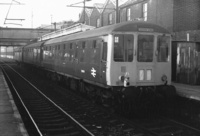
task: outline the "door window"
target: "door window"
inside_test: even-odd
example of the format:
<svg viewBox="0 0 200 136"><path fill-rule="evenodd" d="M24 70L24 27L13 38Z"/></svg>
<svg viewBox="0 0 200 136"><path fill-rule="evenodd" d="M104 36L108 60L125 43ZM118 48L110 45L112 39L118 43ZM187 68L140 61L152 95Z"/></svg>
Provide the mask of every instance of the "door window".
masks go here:
<svg viewBox="0 0 200 136"><path fill-rule="evenodd" d="M114 38L114 61L119 62L132 62L133 60L133 48L134 44L133 43L134 39L133 35L127 34L123 35L115 35Z"/></svg>
<svg viewBox="0 0 200 136"><path fill-rule="evenodd" d="M152 62L153 60L153 49L154 49L153 47L154 43L153 45L154 41L154 36L152 35L139 35L138 38L138 49L137 58L138 62Z"/></svg>

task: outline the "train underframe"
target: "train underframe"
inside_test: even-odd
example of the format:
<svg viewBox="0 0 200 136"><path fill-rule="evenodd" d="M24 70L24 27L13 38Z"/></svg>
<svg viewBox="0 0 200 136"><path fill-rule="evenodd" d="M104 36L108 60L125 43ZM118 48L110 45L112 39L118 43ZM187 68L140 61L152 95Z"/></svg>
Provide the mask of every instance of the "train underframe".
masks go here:
<svg viewBox="0 0 200 136"><path fill-rule="evenodd" d="M66 76L59 74L55 72L45 70L40 68L39 73L53 81L60 83L64 85L68 88L74 91L76 91L82 94L90 99L95 103L103 105L123 114L131 114L135 112L136 111L141 111L145 112L150 110L159 109L160 109L160 107L168 105L168 106L172 106L174 102L175 94L176 96L176 91L175 87L171 85L149 86L131 86L127 87L121 86L103 87L97 86L80 79Z"/></svg>
<svg viewBox="0 0 200 136"><path fill-rule="evenodd" d="M98 86L84 81L85 80L78 79L71 77L69 77L52 72L47 72L47 76L53 80L57 82L62 83L68 88L72 90L77 91L86 96L94 102L98 104L104 105L105 107L109 107L114 109L115 111L123 113L130 113L130 114L136 111L147 111L157 109L159 109L164 106L172 106L174 102L174 99L176 94L176 90L174 86L170 85L149 86L132 86L128 87L120 86L106 87L108 88Z"/></svg>

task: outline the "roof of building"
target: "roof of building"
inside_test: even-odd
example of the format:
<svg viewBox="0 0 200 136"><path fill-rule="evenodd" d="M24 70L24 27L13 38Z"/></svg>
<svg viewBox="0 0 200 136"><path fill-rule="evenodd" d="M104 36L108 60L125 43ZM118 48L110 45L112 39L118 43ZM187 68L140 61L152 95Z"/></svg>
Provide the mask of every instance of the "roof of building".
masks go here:
<svg viewBox="0 0 200 136"><path fill-rule="evenodd" d="M95 3L94 6L99 12L100 14L102 12L104 5L103 3Z"/></svg>

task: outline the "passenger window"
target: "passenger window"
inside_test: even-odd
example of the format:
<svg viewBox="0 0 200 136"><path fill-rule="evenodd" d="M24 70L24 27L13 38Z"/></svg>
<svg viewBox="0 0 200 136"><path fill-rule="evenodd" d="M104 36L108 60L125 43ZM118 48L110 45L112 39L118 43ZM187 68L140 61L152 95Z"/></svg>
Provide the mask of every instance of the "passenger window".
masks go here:
<svg viewBox="0 0 200 136"><path fill-rule="evenodd" d="M169 36L158 36L157 45L157 49L158 53L157 60L159 62L168 62L169 60L169 52L170 38Z"/></svg>
<svg viewBox="0 0 200 136"><path fill-rule="evenodd" d="M80 55L79 54L80 58L80 62L84 62L85 53L86 43L84 40L82 43L82 48L79 49Z"/></svg>
<svg viewBox="0 0 200 136"><path fill-rule="evenodd" d="M95 49L97 45L97 41L95 39L93 42L93 48Z"/></svg>
<svg viewBox="0 0 200 136"><path fill-rule="evenodd" d="M107 61L107 42L104 42L103 44L103 48L102 59L103 61Z"/></svg>
<svg viewBox="0 0 200 136"><path fill-rule="evenodd" d="M152 35L139 35L138 38L138 49L137 58L138 62L152 62L153 60L153 49L154 49L153 47L154 43L153 45L154 41L154 36Z"/></svg>
<svg viewBox="0 0 200 136"><path fill-rule="evenodd" d="M133 60L133 50L134 44L133 44L134 39L133 35L125 34L127 35L115 35L114 38L114 61L119 62L132 62Z"/></svg>

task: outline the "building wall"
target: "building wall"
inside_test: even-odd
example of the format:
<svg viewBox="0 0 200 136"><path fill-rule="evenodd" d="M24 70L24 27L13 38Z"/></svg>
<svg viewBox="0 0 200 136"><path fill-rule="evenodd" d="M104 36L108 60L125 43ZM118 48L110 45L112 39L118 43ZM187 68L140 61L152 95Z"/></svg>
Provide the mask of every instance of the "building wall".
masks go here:
<svg viewBox="0 0 200 136"><path fill-rule="evenodd" d="M142 4L137 4L135 5L129 6L125 8L122 8L120 11L120 22L124 22L127 21L127 9L130 8L131 10L131 20L135 20L135 19L143 17L142 16L142 6L141 8Z"/></svg>
<svg viewBox="0 0 200 136"><path fill-rule="evenodd" d="M148 5L147 8L147 22L153 23L164 27L170 31L171 33L173 30L173 0L146 0L148 1L143 0L143 2L140 0L138 0L133 3L131 3L129 7L127 4L124 8L122 6L120 12L120 16L121 22L127 21L127 15L126 13L128 8L131 8L131 20L137 20L143 18L143 5L146 1Z"/></svg>
<svg viewBox="0 0 200 136"><path fill-rule="evenodd" d="M96 28L97 24L97 19L101 17L101 15L97 9L95 7L91 15L90 20L90 24L91 26L95 26Z"/></svg>
<svg viewBox="0 0 200 136"><path fill-rule="evenodd" d="M200 29L200 1L198 0L174 0L174 32L181 31L193 30L197 30Z"/></svg>
<svg viewBox="0 0 200 136"><path fill-rule="evenodd" d="M104 26L109 25L108 20L109 17L108 17L111 12L112 14L113 25L115 22L115 9L114 11L115 6L110 0L109 2L105 7L104 11L102 13L102 26Z"/></svg>
<svg viewBox="0 0 200 136"><path fill-rule="evenodd" d="M85 19L86 25L90 25L90 18L89 18L87 13L85 11ZM84 23L84 16L83 11L79 20L80 23Z"/></svg>
<svg viewBox="0 0 200 136"><path fill-rule="evenodd" d="M148 12L147 21L161 26L165 28L171 32L173 31L173 1L175 0L149 0L148 5Z"/></svg>
<svg viewBox="0 0 200 136"><path fill-rule="evenodd" d="M200 5L200 1L198 0L174 0L174 6L173 10L174 12L174 16L173 21L174 19L173 28L173 32L174 30L173 36L173 40L176 41L200 42Z"/></svg>

